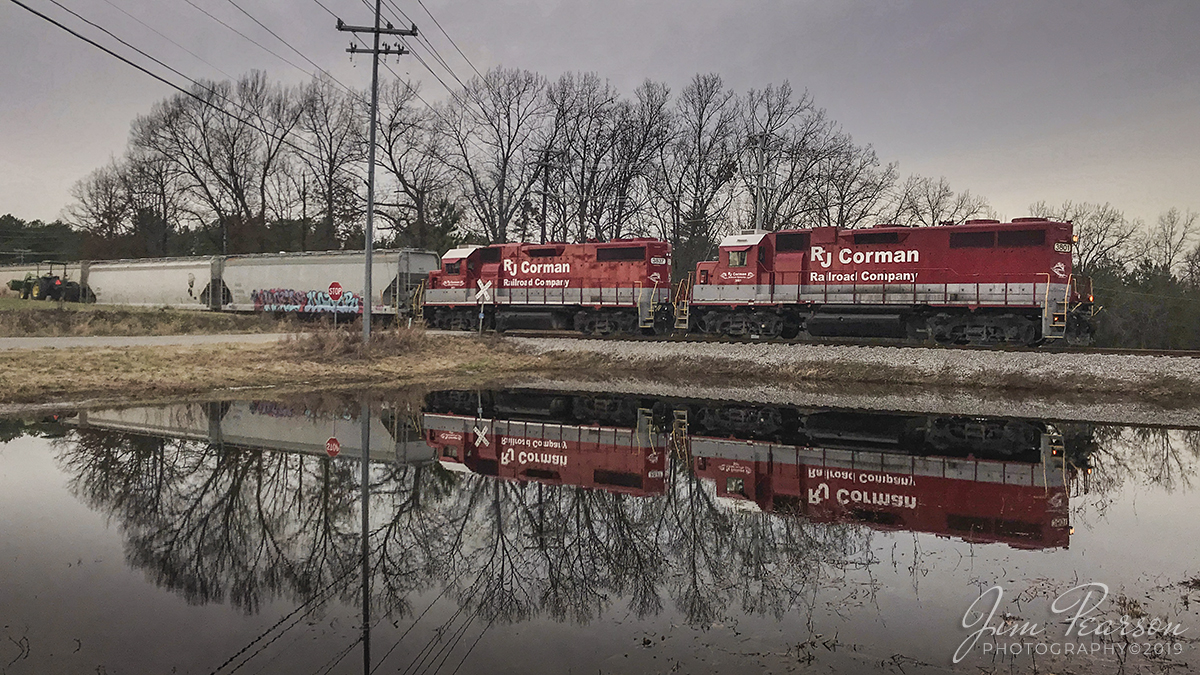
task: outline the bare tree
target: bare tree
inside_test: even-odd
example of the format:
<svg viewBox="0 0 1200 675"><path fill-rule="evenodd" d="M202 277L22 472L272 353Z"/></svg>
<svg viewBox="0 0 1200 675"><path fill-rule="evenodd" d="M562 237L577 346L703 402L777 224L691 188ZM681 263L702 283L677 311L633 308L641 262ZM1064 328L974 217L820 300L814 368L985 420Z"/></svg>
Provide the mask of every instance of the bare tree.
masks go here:
<svg viewBox="0 0 1200 675"><path fill-rule="evenodd" d="M1078 239L1074 246L1075 252L1075 267L1085 274L1091 274L1101 267L1124 268L1134 256L1137 243L1138 223L1127 220L1123 213L1109 204L1076 203L1067 200L1061 206L1053 207L1043 202L1034 203L1030 208L1031 215L1064 222L1072 221L1075 235Z"/></svg>
<svg viewBox="0 0 1200 675"><path fill-rule="evenodd" d="M150 114L138 118L133 125L131 149L140 156L160 158L168 163L183 192L184 210L201 227L215 226L217 249L228 250L232 228L238 250L257 250L251 239L259 237L269 216L279 218L282 212L267 212L273 201L277 204L284 185L283 174L290 145L301 111L292 92L278 85L271 85L262 72L251 72L234 84L201 82L193 88L192 96L177 95L156 105Z"/></svg>
<svg viewBox="0 0 1200 675"><path fill-rule="evenodd" d="M886 204L886 198L896 180L896 167L895 163L881 166L875 151L870 145L858 147L847 133L838 132L831 135L828 146L819 163L819 177L814 191L809 195L810 207L807 211L809 224L813 226L833 226L841 228L855 228L879 219Z"/></svg>
<svg viewBox="0 0 1200 675"><path fill-rule="evenodd" d="M697 75L681 93L673 114L674 130L671 140L661 147L657 178L653 185L655 204L661 235L672 243L676 269L687 269L710 254L733 197L733 181L737 171L738 141L738 107L733 92L727 89L718 74Z"/></svg>
<svg viewBox="0 0 1200 675"><path fill-rule="evenodd" d="M123 175L124 166L111 159L109 164L95 170L71 188L71 194L75 202L66 209L67 220L71 225L100 238L112 239L129 232L129 200Z"/></svg>
<svg viewBox="0 0 1200 675"><path fill-rule="evenodd" d="M419 103L417 86L395 79L387 84L381 92L378 144L380 166L395 183L397 200L379 213L390 222L397 239L415 247L424 248L439 244L435 231L440 225L438 215L439 204L446 200L451 180L446 164L447 142L437 126L436 111Z"/></svg>
<svg viewBox="0 0 1200 675"><path fill-rule="evenodd" d="M510 225L527 204L537 172L537 151L542 143L550 108L545 96L546 82L542 76L525 70L494 68L481 77L470 80L447 107L442 117L449 144L446 159L486 240L502 243L508 239Z"/></svg>
<svg viewBox="0 0 1200 675"><path fill-rule="evenodd" d="M121 175L129 205L129 211L135 236L144 247L141 253L150 256L164 256L168 254L169 237L178 230L181 212L180 188L175 169L165 158L152 154L131 154L126 160L125 168Z"/></svg>
<svg viewBox="0 0 1200 675"><path fill-rule="evenodd" d="M1170 275L1181 272L1180 267L1185 261L1189 245L1197 232L1197 220L1200 214L1189 211L1181 213L1177 208L1173 208L1159 215L1157 224L1149 233L1146 244L1148 260L1157 268Z"/></svg>
<svg viewBox="0 0 1200 675"><path fill-rule="evenodd" d="M739 160L742 189L749 199L751 215L748 220L767 230L799 226L813 206L811 196L816 190L821 166L835 148L831 143L835 136L835 129L823 110L817 109L807 91L795 97L790 84L785 81L781 86L748 91L742 107L741 130L746 145Z"/></svg>
<svg viewBox="0 0 1200 675"><path fill-rule="evenodd" d="M650 183L653 179L656 168L655 162L671 135L671 117L669 113L670 92L667 85L646 80L635 92L633 101L622 101L616 108L615 138L611 165L612 233L614 238L627 234L626 229L631 226L636 230L630 234L648 234L645 228L630 224L647 211L650 195Z"/></svg>
<svg viewBox="0 0 1200 675"><path fill-rule="evenodd" d="M913 174L909 177L899 189L893 211L887 221L912 226L932 226L952 224L961 224L972 217L992 215L987 199L973 195L968 191L954 192L945 178L934 179Z"/></svg>
<svg viewBox="0 0 1200 675"><path fill-rule="evenodd" d="M302 241L303 250L326 250L336 248L353 234L350 230L362 209L358 188L361 180L357 171L366 154L365 139L366 118L362 101L356 96L342 91L328 76L320 75L304 87L302 113L299 123L306 152L298 155L312 181L319 208L319 221L311 240Z"/></svg>

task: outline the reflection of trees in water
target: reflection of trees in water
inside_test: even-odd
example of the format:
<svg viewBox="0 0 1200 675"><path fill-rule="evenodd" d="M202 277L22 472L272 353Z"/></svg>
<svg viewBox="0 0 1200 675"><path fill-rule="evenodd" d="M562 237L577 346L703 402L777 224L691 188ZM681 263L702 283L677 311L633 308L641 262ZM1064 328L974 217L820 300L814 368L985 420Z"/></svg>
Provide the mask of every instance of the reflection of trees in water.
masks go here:
<svg viewBox="0 0 1200 675"><path fill-rule="evenodd" d="M349 465L300 455L212 447L188 441L167 440L81 429L58 455L63 469L72 476L69 488L86 504L115 518L125 537L128 563L145 570L158 584L181 593L190 603L228 602L247 612L255 612L264 601L280 595L306 596L354 568L358 528L354 522L356 480Z"/></svg>
<svg viewBox="0 0 1200 675"><path fill-rule="evenodd" d="M1124 490L1135 487L1149 487L1171 492L1192 490L1200 465L1200 431L1142 427L1098 426L1091 429L1091 438L1085 453L1079 453L1090 472L1085 469L1075 472L1072 488L1073 511L1078 515L1088 509L1102 516Z"/></svg>
<svg viewBox="0 0 1200 675"><path fill-rule="evenodd" d="M461 605L489 621L514 622L540 614L561 621L590 622L620 598L627 598L627 610L639 617L654 615L669 601L693 623L710 623L736 606L747 612L779 615L796 606L826 565L841 566L866 549L866 530L848 526L810 524L801 519L724 509L716 503L712 487L696 479L683 467L673 473L668 493L658 497L639 497L573 487L503 481L476 475L455 475L456 484L443 501L420 511L395 511L397 517L381 529L381 564L388 570L428 570ZM393 590L385 570L378 582L389 586L385 607L398 607L411 584ZM420 470L445 475L438 466Z"/></svg>
<svg viewBox="0 0 1200 675"><path fill-rule="evenodd" d="M713 622L735 607L747 612L779 615L797 606L825 567L845 565L866 549L867 530L850 526L810 524L798 518L730 510L717 504L712 488L690 474L685 464L672 473L665 496L637 497L588 489L504 481L482 476L453 474L437 466L374 465L372 475L372 586L377 614L410 614L409 596L439 588L473 616L510 623L540 615L563 621L588 622L623 598L637 617L652 616L671 604L694 623ZM226 601L249 613L276 597L304 603L340 579L358 579L359 549L358 463L290 453L211 447L203 444L84 429L60 445L59 460L74 493L87 504L115 519L125 536L128 562L147 571L154 581L197 603ZM341 594L347 603L358 602L350 582Z"/></svg>

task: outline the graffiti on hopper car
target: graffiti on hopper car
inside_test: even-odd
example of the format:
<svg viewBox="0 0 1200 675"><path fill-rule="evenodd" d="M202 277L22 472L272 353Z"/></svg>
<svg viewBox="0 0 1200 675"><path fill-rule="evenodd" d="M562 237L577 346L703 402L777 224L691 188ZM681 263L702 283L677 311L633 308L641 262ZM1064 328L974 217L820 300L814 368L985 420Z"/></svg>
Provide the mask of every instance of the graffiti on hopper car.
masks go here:
<svg viewBox="0 0 1200 675"><path fill-rule="evenodd" d="M321 290L302 291L293 289L257 289L252 292L252 300L256 311L312 313L358 313L361 309L361 296L349 291L343 291L338 300L332 299L327 291Z"/></svg>

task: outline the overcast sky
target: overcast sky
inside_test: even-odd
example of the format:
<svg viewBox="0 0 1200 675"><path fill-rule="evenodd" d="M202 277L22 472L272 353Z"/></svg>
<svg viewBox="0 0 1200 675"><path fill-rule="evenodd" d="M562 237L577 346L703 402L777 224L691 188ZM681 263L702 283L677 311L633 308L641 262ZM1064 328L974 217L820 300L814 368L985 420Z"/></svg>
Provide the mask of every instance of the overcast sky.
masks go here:
<svg viewBox="0 0 1200 675"><path fill-rule="evenodd" d="M1200 0L635 0L492 0L423 2L480 71L496 65L532 69L552 78L567 70L596 71L627 94L645 77L666 82L677 92L696 72L717 72L738 92L786 80L810 93L858 142L873 144L882 160L899 162L900 173L946 177L954 188L984 195L1005 218L1025 216L1031 202L1108 201L1132 217L1150 220L1169 207L1200 210ZM124 150L131 120L172 91L5 0L0 2L0 213L47 220L59 217L74 182ZM201 13L185 0L57 0L193 77L221 78L258 68L287 81L300 82L307 76ZM369 85L369 61L343 53L349 39L315 0L238 0L240 6L348 86ZM240 31L309 70L311 66L240 12L229 0L190 0ZM464 80L473 72L415 0L395 0ZM445 90L410 56L392 64L395 71L421 79L427 99L445 97ZM370 23L366 0L319 0L349 23ZM100 35L47 0L20 0L91 36ZM123 9L213 65L206 64L122 13Z"/></svg>

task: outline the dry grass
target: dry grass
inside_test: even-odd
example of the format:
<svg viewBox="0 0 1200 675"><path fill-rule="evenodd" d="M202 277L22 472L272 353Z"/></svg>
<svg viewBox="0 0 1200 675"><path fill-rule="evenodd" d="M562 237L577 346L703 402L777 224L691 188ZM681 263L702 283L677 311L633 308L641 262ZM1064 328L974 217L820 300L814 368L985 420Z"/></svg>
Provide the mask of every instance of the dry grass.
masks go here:
<svg viewBox="0 0 1200 675"><path fill-rule="evenodd" d="M297 323L293 318L277 320L268 315L254 314L239 314L159 309L99 308L93 306L57 305L29 306L31 301L24 301L24 306L0 311L0 337L112 336L196 334L282 332L294 330Z"/></svg>
<svg viewBox="0 0 1200 675"><path fill-rule="evenodd" d="M107 403L158 400L250 389L297 391L400 387L417 383L470 386L482 381L541 371L543 358L518 353L501 342L463 337L429 338L419 331L378 331L376 344L364 355L352 331L338 329L268 345L216 345L194 346L12 350L0 352L0 404L75 403L86 401Z"/></svg>
<svg viewBox="0 0 1200 675"><path fill-rule="evenodd" d="M352 323L335 326L328 322L306 327L306 331L289 335L285 343L288 353L307 358L340 359L347 358L352 359L383 358L393 356L402 356L422 352L428 348L429 342L422 327L373 329L370 342L365 349L361 338L362 324L360 320Z"/></svg>

